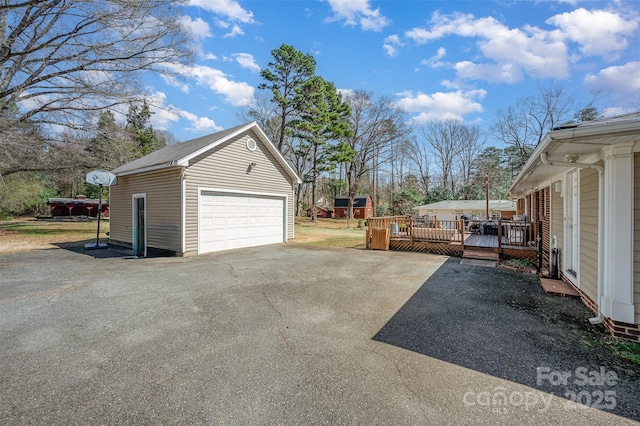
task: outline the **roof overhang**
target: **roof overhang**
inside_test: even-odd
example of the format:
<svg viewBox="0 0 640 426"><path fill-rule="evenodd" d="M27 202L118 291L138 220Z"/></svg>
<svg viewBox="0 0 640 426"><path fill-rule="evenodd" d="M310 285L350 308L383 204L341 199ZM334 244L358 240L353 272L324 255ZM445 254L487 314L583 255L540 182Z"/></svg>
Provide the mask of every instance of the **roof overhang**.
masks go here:
<svg viewBox="0 0 640 426"><path fill-rule="evenodd" d="M220 139L215 141L208 145L184 157L177 161L177 165L187 167L192 159L228 141L253 128L255 132L271 153L293 179L294 183L301 184L301 180L279 151L256 122L254 121L242 127Z"/></svg>
<svg viewBox="0 0 640 426"><path fill-rule="evenodd" d="M116 174L118 177L149 172L164 170L172 168L181 167L175 161L173 162L165 163L136 169L128 171L122 172Z"/></svg>
<svg viewBox="0 0 640 426"><path fill-rule="evenodd" d="M600 120L569 128L563 128L549 132L536 148L512 184L507 195L510 198L520 198L540 188L548 186L553 178L558 175L574 168L566 162L571 161L582 163L595 163L602 160L602 148L612 145L634 143L640 141L640 113L635 118L623 121L617 120ZM544 164L540 158L544 153L550 162L560 162L565 164Z"/></svg>
<svg viewBox="0 0 640 426"><path fill-rule="evenodd" d="M117 176L124 176L142 173L162 170L179 167L188 167L191 160L228 141L236 137L249 130L253 129L257 135L278 162L292 178L294 183L301 184L302 182L296 173L283 156L256 122L254 121L243 126L223 137L214 141L195 151L194 151L183 157L169 162L157 164L116 173Z"/></svg>

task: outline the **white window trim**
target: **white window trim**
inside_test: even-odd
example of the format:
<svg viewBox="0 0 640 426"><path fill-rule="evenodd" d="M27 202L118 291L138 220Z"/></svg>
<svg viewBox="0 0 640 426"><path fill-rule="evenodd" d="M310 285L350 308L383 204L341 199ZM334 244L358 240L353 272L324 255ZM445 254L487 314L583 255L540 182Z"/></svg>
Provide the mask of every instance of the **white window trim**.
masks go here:
<svg viewBox="0 0 640 426"><path fill-rule="evenodd" d="M148 234L147 230L148 230L147 216L148 204L146 198L146 193L139 193L135 194L132 194L132 239L131 243L133 248L135 235L137 229L136 216L136 200L140 198L144 199L144 222L145 226L144 239L144 252L143 257L147 256L148 243L147 245Z"/></svg>
<svg viewBox="0 0 640 426"><path fill-rule="evenodd" d="M580 200L580 169L574 169L566 173L566 177L564 180L566 186L565 191L563 217L564 215L564 223L563 228L565 245L562 256L563 260L562 265L562 269L565 276L578 288L580 288ZM573 201L572 192L568 187L573 184L572 174L576 175L577 199L575 209L571 208L575 223L576 228L575 233L577 241L571 245L574 247L569 246L574 238L566 238L571 232L571 228L568 221L569 204ZM566 261L571 256L576 257L578 264L574 266L571 261ZM572 271L575 272L575 275L567 270L567 264L573 267ZM577 255L573 256L572 250L574 248L577 250Z"/></svg>

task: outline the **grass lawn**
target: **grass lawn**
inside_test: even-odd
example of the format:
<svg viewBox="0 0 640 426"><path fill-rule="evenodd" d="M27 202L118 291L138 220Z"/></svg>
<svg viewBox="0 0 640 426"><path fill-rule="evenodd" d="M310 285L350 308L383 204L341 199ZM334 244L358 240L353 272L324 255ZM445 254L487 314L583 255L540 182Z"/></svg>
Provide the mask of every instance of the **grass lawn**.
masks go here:
<svg viewBox="0 0 640 426"><path fill-rule="evenodd" d="M97 221L64 221L38 220L31 218L21 218L5 221L0 221L0 253L4 253L55 248L61 243L87 242L95 239L97 227ZM321 246L359 248L364 248L365 228L357 228L358 220L350 220L350 228L347 228L347 221L343 219L319 219L317 227L309 218L296 218L294 242ZM109 225L109 220L102 220L100 238L106 242Z"/></svg>
<svg viewBox="0 0 640 426"><path fill-rule="evenodd" d="M97 228L97 221L66 221L38 220L31 218L23 218L4 221L0 221L0 253L4 253L55 248L58 243L81 242L95 240ZM100 239L106 239L109 228L109 220L102 220L100 226Z"/></svg>
<svg viewBox="0 0 640 426"><path fill-rule="evenodd" d="M365 248L365 244L366 228L357 228L358 220L351 220L347 229L347 219L328 219L318 218L317 226L313 223L311 219L306 217L298 217L295 221L295 237L292 242L321 246L355 248L361 249Z"/></svg>

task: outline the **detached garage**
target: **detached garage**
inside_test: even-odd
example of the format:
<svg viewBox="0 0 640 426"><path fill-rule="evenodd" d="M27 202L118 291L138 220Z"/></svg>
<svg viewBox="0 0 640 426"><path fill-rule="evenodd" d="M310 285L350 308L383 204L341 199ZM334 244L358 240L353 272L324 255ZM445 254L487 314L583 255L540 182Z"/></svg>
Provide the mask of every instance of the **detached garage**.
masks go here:
<svg viewBox="0 0 640 426"><path fill-rule="evenodd" d="M284 242L294 237L294 185L301 182L296 174L258 125L254 122L189 141L168 146L116 169L112 172L118 177L118 183L110 188L110 239L112 243L131 246L137 256L146 256L148 248L173 252L179 255L192 255L223 250Z"/></svg>

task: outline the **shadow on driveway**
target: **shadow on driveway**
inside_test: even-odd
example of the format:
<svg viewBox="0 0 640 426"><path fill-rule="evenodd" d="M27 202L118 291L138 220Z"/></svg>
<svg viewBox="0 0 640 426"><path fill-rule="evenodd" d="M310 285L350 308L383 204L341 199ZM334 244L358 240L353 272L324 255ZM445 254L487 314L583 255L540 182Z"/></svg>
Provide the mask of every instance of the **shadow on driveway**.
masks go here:
<svg viewBox="0 0 640 426"><path fill-rule="evenodd" d="M54 243L55 246L72 252L86 255L98 259L118 258L127 259L143 259L134 256L131 248L110 244L109 243L107 248L93 249L87 249L83 246L87 243L95 243L95 239L78 242L64 243ZM148 248L146 258L169 257L175 257L175 254L167 251L150 248ZM107 241L101 240L101 244Z"/></svg>
<svg viewBox="0 0 640 426"><path fill-rule="evenodd" d="M549 296L542 291L535 275L515 273L501 269L462 265L459 258L449 258L424 284L375 336L374 340L386 343L497 377L522 384L561 397L606 410L636 420L640 419L640 367L615 355L605 342L608 335L602 325L591 325L587 319L594 315L577 299ZM596 383L602 372L614 371L618 379L612 381L610 372L607 383ZM481 389L491 393L494 389Z"/></svg>

